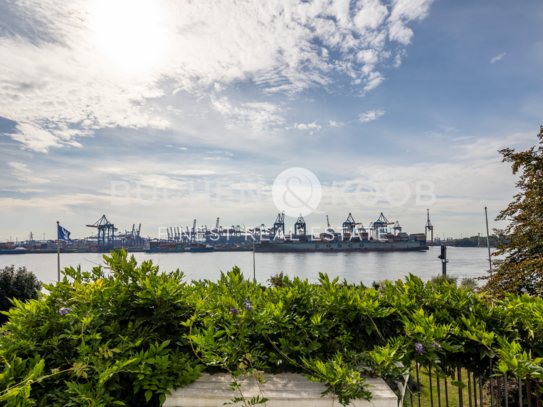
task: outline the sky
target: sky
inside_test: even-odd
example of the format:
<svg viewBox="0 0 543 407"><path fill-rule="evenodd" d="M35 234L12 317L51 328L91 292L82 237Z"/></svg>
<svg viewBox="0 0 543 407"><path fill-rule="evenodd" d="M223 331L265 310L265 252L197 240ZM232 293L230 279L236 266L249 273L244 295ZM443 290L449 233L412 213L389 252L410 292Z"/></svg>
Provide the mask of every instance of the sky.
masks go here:
<svg viewBox="0 0 543 407"><path fill-rule="evenodd" d="M321 183L323 199L305 219L311 228L326 227L326 214L336 228L351 214L365 226L383 214L409 233L423 233L428 208L436 235L455 238L485 233L484 209L487 205L491 229L506 224L492 221L514 197L516 177L497 151L504 148L526 149L536 144L543 113L543 36L540 25L543 9L541 1L474 0L332 0L306 1L284 0L255 1L75 0L69 2L52 0L0 1L0 241L55 237L57 220L76 237L90 236L92 229L86 227L104 215L122 231L142 223L142 236L157 237L159 227L213 225L218 217L221 225L272 226L279 210L272 199L273 182L285 169L300 168L311 171ZM434 186L435 202L416 201L417 182ZM295 217L286 217L287 228L295 223Z"/></svg>

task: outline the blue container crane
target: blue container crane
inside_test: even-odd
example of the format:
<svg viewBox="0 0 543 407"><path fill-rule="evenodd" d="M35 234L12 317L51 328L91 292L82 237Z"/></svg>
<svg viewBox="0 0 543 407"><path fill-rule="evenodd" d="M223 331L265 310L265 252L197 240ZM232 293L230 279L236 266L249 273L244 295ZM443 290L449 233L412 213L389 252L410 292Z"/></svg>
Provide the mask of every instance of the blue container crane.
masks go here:
<svg viewBox="0 0 543 407"><path fill-rule="evenodd" d="M346 233L354 234L356 227L359 224L355 222L355 221L351 213L350 212L347 219L342 225L343 234L348 234Z"/></svg>
<svg viewBox="0 0 543 407"><path fill-rule="evenodd" d="M295 234L298 235L306 235L306 223L304 219L301 214L300 214L294 226Z"/></svg>
<svg viewBox="0 0 543 407"><path fill-rule="evenodd" d="M387 233L388 233L388 225L392 225L395 223L393 222L389 222L387 218L384 216L382 212L381 212L380 216L377 221L373 222L373 228L377 230L384 228Z"/></svg>
<svg viewBox="0 0 543 407"><path fill-rule="evenodd" d="M285 234L285 230L284 215L285 217L284 211L281 213L279 213L273 226L273 238L274 240L277 236L278 231L282 231L282 235L284 238Z"/></svg>
<svg viewBox="0 0 543 407"><path fill-rule="evenodd" d="M92 225L85 225L88 227L93 227L98 229L98 248L107 248L114 249L114 233L116 229L113 224L108 221L104 214L99 220Z"/></svg>

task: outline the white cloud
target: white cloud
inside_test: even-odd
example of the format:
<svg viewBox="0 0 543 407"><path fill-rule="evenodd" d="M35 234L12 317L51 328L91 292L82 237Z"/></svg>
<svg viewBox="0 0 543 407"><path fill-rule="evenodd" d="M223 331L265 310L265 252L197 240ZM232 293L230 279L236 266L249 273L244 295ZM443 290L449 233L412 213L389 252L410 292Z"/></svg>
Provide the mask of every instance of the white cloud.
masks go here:
<svg viewBox="0 0 543 407"><path fill-rule="evenodd" d="M45 191L40 189L26 188L22 188L8 189L4 188L0 190L2 191L9 192L28 193L38 193L45 192Z"/></svg>
<svg viewBox="0 0 543 407"><path fill-rule="evenodd" d="M386 49L387 39L405 45L411 41L412 33L407 24L426 17L431 0L359 0L353 3L341 0L315 2L272 0L265 2L214 0L206 2L114 1L105 0L60 2L53 0L29 0L9 3L13 13L33 27L33 37L0 37L0 115L18 123L17 132L10 136L30 149L41 152L60 146L80 146L76 140L101 128L115 127L168 129L171 123L150 106L151 100L180 91L199 96L222 92L232 84L242 81L255 84L264 93L284 93L292 95L310 87L329 87L339 74L349 75L364 94L384 81L378 65L390 54ZM244 103L233 107L226 98L211 97L211 105L223 115L227 128L248 127L254 130L269 128L281 123L280 108L272 103ZM164 110L178 116L181 111Z"/></svg>
<svg viewBox="0 0 543 407"><path fill-rule="evenodd" d="M329 127L340 127L344 125L344 123L340 122L338 122L330 120L329 123Z"/></svg>
<svg viewBox="0 0 543 407"><path fill-rule="evenodd" d="M26 164L15 162L11 162L7 164L13 168L12 173L18 180L26 182L33 184L45 184L50 182L49 179L37 177L33 175L33 171L28 168Z"/></svg>
<svg viewBox="0 0 543 407"><path fill-rule="evenodd" d="M264 130L274 126L282 124L284 120L282 116L280 116L281 110L277 105L270 103L242 103L240 107L236 107L231 104L226 96L217 99L213 93L211 96L212 107L217 111L226 119L226 127L232 129L237 129L248 126L255 130Z"/></svg>
<svg viewBox="0 0 543 407"><path fill-rule="evenodd" d="M320 130L322 126L317 124L318 123L315 122L307 124L299 123L295 123L293 127L300 130Z"/></svg>
<svg viewBox="0 0 543 407"><path fill-rule="evenodd" d="M490 60L490 63L494 63L502 59L506 54L505 52L503 53L498 55L494 57Z"/></svg>
<svg viewBox="0 0 543 407"><path fill-rule="evenodd" d="M60 44L42 43L38 46L25 39L0 37L0 54L4 56L0 61L0 116L17 122L17 133L8 135L31 150L45 152L50 148L68 145L81 147L73 138L92 134L95 129L114 126L167 128L167 122L144 111L141 106L145 99L159 96L163 93L155 87L153 83L145 80L137 81L125 76L97 60L97 56L87 50L84 40L78 50Z"/></svg>
<svg viewBox="0 0 543 407"><path fill-rule="evenodd" d="M187 148L185 147L179 147L180 150L187 151Z"/></svg>
<svg viewBox="0 0 543 407"><path fill-rule="evenodd" d="M406 25L409 21L419 21L423 19L427 16L430 6L433 2L433 0L393 0L392 2L393 6L389 17L387 21L389 26L389 38L402 44L405 45L410 44L413 33Z"/></svg>
<svg viewBox="0 0 543 407"><path fill-rule="evenodd" d="M29 169L28 169L26 164L14 162L11 162L7 164L18 172L21 173L31 173L33 172Z"/></svg>
<svg viewBox="0 0 543 407"><path fill-rule="evenodd" d="M377 119L385 114L385 112L386 111L378 109L380 110L371 110L364 113L359 116L359 120L364 123L365 122L369 122Z"/></svg>

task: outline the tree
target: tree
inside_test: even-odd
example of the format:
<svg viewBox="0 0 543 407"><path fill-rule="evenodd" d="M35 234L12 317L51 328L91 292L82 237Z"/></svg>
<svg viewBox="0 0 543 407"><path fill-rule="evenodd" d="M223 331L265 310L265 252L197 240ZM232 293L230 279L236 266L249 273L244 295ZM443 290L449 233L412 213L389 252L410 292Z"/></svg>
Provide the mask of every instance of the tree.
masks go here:
<svg viewBox="0 0 543 407"><path fill-rule="evenodd" d="M501 298L507 293L521 294L524 290L532 295L537 294L543 280L543 125L538 135L539 145L534 146L527 151L519 152L509 148L499 151L503 156L503 162L512 163L513 174L521 174L516 186L520 191L506 209L500 213L496 220L505 220L510 222L504 231L499 231L498 235L508 235L507 239L500 240L493 256L507 255L504 260L494 260L494 271L486 278L488 283L481 289L496 297Z"/></svg>
<svg viewBox="0 0 543 407"><path fill-rule="evenodd" d="M38 293L42 288L41 283L34 274L26 269L26 267L19 267L16 272L13 265L0 270L0 311L7 311L14 306L9 300L15 298L22 301L26 301L30 299L38 299ZM7 316L0 313L0 325L7 321Z"/></svg>

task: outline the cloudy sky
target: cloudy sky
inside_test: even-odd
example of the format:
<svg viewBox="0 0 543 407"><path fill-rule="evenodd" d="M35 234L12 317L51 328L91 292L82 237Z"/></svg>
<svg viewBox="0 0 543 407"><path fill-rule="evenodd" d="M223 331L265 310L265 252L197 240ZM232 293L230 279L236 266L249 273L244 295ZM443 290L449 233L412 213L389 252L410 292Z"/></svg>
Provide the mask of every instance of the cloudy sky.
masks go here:
<svg viewBox="0 0 543 407"><path fill-rule="evenodd" d="M310 226L324 226L326 213L334 226L344 221L349 212L366 226L382 213L411 233L424 231L427 206L437 234L454 237L484 233L484 205L493 219L513 197L515 178L496 150L507 147L523 149L535 144L543 110L543 37L541 26L543 7L539 0L513 1L504 0L331 0L309 1L283 0L256 1L84 0L0 0L0 241L24 239L32 232L37 237L53 238L57 219L78 238L90 234L86 226L105 214L122 231L142 222L142 235L156 237L159 226L185 226L193 223L212 225L219 216L223 225L271 225L278 213L270 194L275 177L287 168L300 167L312 171L322 183L322 199L317 212L305 217ZM436 203L416 204L415 191L417 180L435 184ZM112 181L120 191L128 186L132 199L125 205L112 205ZM384 195L388 185L390 196L401 201L404 191L397 182L406 182L411 194L405 205L392 205ZM376 189L365 187L355 190L362 183L376 185L382 192L377 203L369 207L355 198L371 199ZM163 187L169 185L169 195L163 197ZM152 203L154 185L158 195Z"/></svg>

